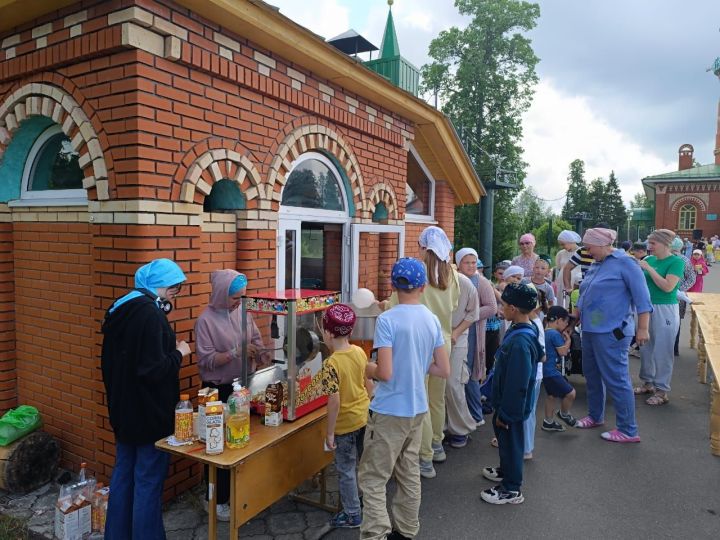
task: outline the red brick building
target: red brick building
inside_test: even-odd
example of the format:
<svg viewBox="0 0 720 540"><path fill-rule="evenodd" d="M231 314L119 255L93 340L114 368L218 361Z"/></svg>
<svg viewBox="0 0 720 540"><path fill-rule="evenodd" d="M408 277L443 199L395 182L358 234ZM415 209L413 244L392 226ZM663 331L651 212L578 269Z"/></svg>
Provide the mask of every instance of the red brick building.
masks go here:
<svg viewBox="0 0 720 540"><path fill-rule="evenodd" d="M675 230L682 238L704 237L708 238L716 234L720 234L720 223L717 218L720 211L720 153L716 150L714 164L693 167L693 145L683 144L679 149L679 162L677 171L646 177L642 181L647 195L651 200L655 199L655 227Z"/></svg>
<svg viewBox="0 0 720 540"><path fill-rule="evenodd" d="M194 322L209 298L209 272L232 266L247 274L252 288L319 285L348 294L364 285L383 295L388 291L390 266L400 253L417 255L417 233L429 223L439 223L452 237L455 205L474 202L484 193L447 117L344 54L259 0L188 0L36 1L10 0L0 7L0 412L21 403L38 406L43 415L46 429L62 442L62 466L75 468L84 460L102 477L110 476L115 444L108 423L99 366L100 326L106 307L132 285L135 269L152 258L169 257L180 263L189 280L170 318L180 338L192 343ZM197 482L199 469L177 460L165 484L169 496ZM181 367L181 388L198 389L199 380L193 356Z"/></svg>

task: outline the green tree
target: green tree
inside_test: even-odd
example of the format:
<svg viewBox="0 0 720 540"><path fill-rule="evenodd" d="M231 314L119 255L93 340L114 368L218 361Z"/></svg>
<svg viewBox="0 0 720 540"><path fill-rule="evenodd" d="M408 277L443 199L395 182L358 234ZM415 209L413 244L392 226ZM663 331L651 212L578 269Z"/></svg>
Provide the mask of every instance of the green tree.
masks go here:
<svg viewBox="0 0 720 540"><path fill-rule="evenodd" d="M654 208L654 201L650 201L644 193L640 192L635 194L630 202L630 206L632 209L639 208Z"/></svg>
<svg viewBox="0 0 720 540"><path fill-rule="evenodd" d="M612 227L618 231L618 238L625 239L628 237L627 228L628 216L628 212L623 201L619 183L615 175L614 171L611 171L605 189L605 221L609 223Z"/></svg>
<svg viewBox="0 0 720 540"><path fill-rule="evenodd" d="M532 230L537 242L535 253L549 255L553 261L557 252L560 249L557 240L558 235L564 230L573 230L573 225L558 216L548 216L542 225ZM552 219L552 230L548 236L548 230L550 226L550 219Z"/></svg>
<svg viewBox="0 0 720 540"><path fill-rule="evenodd" d="M579 212L586 212L589 210L588 205L588 188L585 179L585 166L584 161L577 159L570 163L568 179L568 189L566 193L566 200L562 210L562 218L568 221L572 221L575 214Z"/></svg>
<svg viewBox="0 0 720 540"><path fill-rule="evenodd" d="M517 216L520 227L520 234L531 231L549 218L553 214L547 204L540 200L535 190L531 187L527 187L515 198L513 211Z"/></svg>
<svg viewBox="0 0 720 540"><path fill-rule="evenodd" d="M459 12L470 20L465 28L453 27L440 33L430 44L429 52L432 62L422 67L422 93L438 96L443 111L451 118L463 141L478 174L484 182L494 179L499 159L503 169L516 172L515 178L521 186L527 164L522 159L522 150L519 144L522 136L522 115L529 107L538 78L535 69L538 59L533 51L530 39L521 33L535 28L540 13L538 4L515 0L456 0L455 5ZM503 190L496 193L494 217L493 259L508 257L512 253L516 240L517 225L512 210L513 193ZM477 230L477 209L467 208L456 212L456 243L477 245L478 234L470 234L474 226ZM490 159L480 148L494 158Z"/></svg>
<svg viewBox="0 0 720 540"><path fill-rule="evenodd" d="M585 226L592 226L599 222L608 222L607 215L606 184L602 178L595 178L590 184L587 195L587 208L586 213L589 215Z"/></svg>

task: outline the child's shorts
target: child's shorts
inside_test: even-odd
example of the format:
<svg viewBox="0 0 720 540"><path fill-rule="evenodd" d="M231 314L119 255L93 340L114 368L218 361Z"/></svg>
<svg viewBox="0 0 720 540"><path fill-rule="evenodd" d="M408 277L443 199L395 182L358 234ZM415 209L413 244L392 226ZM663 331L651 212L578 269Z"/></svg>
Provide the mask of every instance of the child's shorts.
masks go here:
<svg viewBox="0 0 720 540"><path fill-rule="evenodd" d="M543 378L543 383L547 395L560 398L563 398L574 390L574 389L563 376L553 376L549 377Z"/></svg>

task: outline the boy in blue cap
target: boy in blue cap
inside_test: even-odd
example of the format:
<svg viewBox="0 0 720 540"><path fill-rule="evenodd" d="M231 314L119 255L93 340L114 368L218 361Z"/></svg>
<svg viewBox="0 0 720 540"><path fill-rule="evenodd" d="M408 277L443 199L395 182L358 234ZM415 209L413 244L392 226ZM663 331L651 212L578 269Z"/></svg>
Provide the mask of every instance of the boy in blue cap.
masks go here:
<svg viewBox="0 0 720 540"><path fill-rule="evenodd" d="M493 426L499 449L500 467L485 467L482 472L484 477L501 484L481 492L481 499L492 504L519 504L525 501L520 489L522 483L524 442L524 422L528 417L535 401L534 390L537 365L545 353L538 340L539 330L530 320L530 315L537 305L537 291L525 284L509 283L501 296L504 318L511 323L496 356L492 386Z"/></svg>
<svg viewBox="0 0 720 540"><path fill-rule="evenodd" d="M422 435L422 422L429 409L425 381L427 373L446 380L450 373L450 365L439 320L420 300L427 281L426 269L418 259L402 258L394 264L391 275L392 288L397 291L398 304L378 317L375 331L374 346L378 351L377 363L369 363L366 369L367 377L377 380L364 439L364 449L358 472L359 485L364 497L363 519L360 529L360 539L400 539L415 537L419 531L420 483L419 453ZM386 487L391 477L395 478L397 487L392 505L394 526L391 526L386 504Z"/></svg>
<svg viewBox="0 0 720 540"><path fill-rule="evenodd" d="M116 439L116 459L111 479L112 491L110 495L104 534L107 540L138 538L153 540L165 540L165 532L162 517L162 492L170 455L155 448L154 442L174 432L174 409L179 397L179 372L182 358L191 353L186 341L178 341L167 319L172 307L170 302L179 293L186 278L179 266L169 259L157 259L138 269L135 275L135 289L114 302L107 312L102 328L104 336L101 357L102 372L107 398L109 417Z"/></svg>

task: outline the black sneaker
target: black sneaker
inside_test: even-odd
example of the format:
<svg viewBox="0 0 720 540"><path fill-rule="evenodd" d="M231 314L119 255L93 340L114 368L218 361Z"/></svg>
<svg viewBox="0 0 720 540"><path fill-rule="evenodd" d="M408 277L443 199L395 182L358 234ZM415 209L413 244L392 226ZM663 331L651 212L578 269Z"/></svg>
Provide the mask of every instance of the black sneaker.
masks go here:
<svg viewBox="0 0 720 540"><path fill-rule="evenodd" d="M524 497L520 491L511 491L503 489L502 486L498 485L493 488L486 489L481 492L481 498L482 500L491 504L519 504L524 501Z"/></svg>
<svg viewBox="0 0 720 540"><path fill-rule="evenodd" d="M503 478L502 472L500 468L489 467L485 467L482 471L482 475L487 479L493 481L502 482Z"/></svg>
<svg viewBox="0 0 720 540"><path fill-rule="evenodd" d="M575 427L576 423L577 425L577 420L572 414L568 413L563 413L562 411L558 411L557 413L557 417L570 427Z"/></svg>
<svg viewBox="0 0 720 540"><path fill-rule="evenodd" d="M387 540L411 540L411 538L403 535L396 530L392 530L392 532L388 535L386 537Z"/></svg>
<svg viewBox="0 0 720 540"><path fill-rule="evenodd" d="M565 427L555 420L549 421L543 420L542 424L541 429L545 431L556 432L565 432Z"/></svg>

